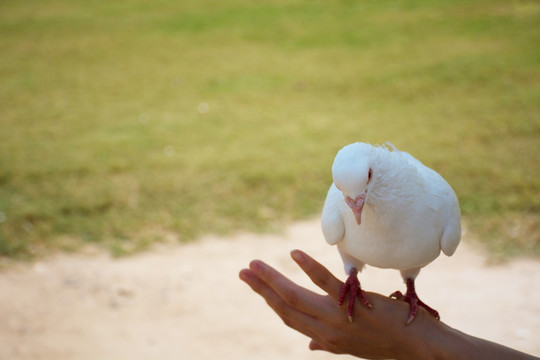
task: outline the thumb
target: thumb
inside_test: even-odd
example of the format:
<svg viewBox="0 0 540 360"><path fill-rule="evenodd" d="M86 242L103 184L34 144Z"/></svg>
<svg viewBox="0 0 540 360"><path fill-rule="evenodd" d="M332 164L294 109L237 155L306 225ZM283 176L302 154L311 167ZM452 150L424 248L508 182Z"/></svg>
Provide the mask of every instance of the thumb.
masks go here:
<svg viewBox="0 0 540 360"><path fill-rule="evenodd" d="M312 350L325 350L321 345L314 340L311 340L309 345L309 349Z"/></svg>

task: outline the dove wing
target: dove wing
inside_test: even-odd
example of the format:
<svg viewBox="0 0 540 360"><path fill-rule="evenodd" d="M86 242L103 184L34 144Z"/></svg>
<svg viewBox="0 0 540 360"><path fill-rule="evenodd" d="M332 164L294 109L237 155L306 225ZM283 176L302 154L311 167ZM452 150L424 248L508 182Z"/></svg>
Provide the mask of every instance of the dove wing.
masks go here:
<svg viewBox="0 0 540 360"><path fill-rule="evenodd" d="M328 192L322 213L321 221L322 231L327 242L331 245L335 245L343 239L345 232L345 226L341 214L344 202L340 191L332 184Z"/></svg>
<svg viewBox="0 0 540 360"><path fill-rule="evenodd" d="M450 256L454 253L460 243L461 235L461 220L459 204L457 197L450 185L446 182L442 176L435 171L427 167L411 155L405 152L401 152L404 156L411 164L415 165L419 172L431 189L431 193L436 194L437 201L430 204L430 207L439 214L442 222L447 222L443 229L442 235L440 241L440 246L445 255Z"/></svg>
<svg viewBox="0 0 540 360"><path fill-rule="evenodd" d="M440 241L440 246L445 255L450 256L454 253L460 243L461 235L461 219L458 199L455 193L449 184L435 171L427 167L418 160L408 153L403 151L398 151L410 164L414 165L422 176L426 184L431 188L431 192L436 195L437 200L428 205L435 211L440 214L441 222L448 221L444 227Z"/></svg>
<svg viewBox="0 0 540 360"><path fill-rule="evenodd" d="M447 213L445 217L448 221L441 238L440 243L441 248L445 255L450 256L455 252L460 242L461 238L461 218L458 200L453 190L449 198L450 204L446 207Z"/></svg>

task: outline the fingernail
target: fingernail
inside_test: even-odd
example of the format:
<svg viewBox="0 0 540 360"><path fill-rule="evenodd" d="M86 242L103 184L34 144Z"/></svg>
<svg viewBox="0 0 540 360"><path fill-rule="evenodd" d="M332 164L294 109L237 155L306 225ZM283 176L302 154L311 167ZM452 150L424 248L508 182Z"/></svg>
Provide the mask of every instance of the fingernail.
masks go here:
<svg viewBox="0 0 540 360"><path fill-rule="evenodd" d="M242 269L239 273L239 277L242 281L247 282L251 277L251 275L249 269Z"/></svg>
<svg viewBox="0 0 540 360"><path fill-rule="evenodd" d="M261 261L257 260L253 260L250 264L250 269L256 273L260 273L262 270L262 265Z"/></svg>
<svg viewBox="0 0 540 360"><path fill-rule="evenodd" d="M301 263L305 261L305 257L303 253L301 251L297 250L293 250L292 252L291 250L291 256L297 263Z"/></svg>

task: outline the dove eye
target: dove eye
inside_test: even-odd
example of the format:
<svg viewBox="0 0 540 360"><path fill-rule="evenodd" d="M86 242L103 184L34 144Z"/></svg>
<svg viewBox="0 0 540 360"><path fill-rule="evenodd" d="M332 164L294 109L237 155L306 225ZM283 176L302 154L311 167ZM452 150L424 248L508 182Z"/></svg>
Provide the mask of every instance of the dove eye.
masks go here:
<svg viewBox="0 0 540 360"><path fill-rule="evenodd" d="M370 180L371 182L372 176L372 170L370 167L368 174L368 179L367 183L369 184Z"/></svg>

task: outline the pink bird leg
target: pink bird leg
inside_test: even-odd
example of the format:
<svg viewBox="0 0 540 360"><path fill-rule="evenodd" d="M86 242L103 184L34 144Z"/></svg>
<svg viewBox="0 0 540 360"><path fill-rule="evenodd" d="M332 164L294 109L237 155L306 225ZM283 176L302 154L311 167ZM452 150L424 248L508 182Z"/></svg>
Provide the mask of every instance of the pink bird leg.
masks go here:
<svg viewBox="0 0 540 360"><path fill-rule="evenodd" d="M357 268L352 268L346 281L343 285L342 285L338 301L338 305L342 305L344 303L347 293L349 294L348 304L347 309L347 316L350 323L354 322L353 321L354 305L355 304L356 296L367 308L374 308L371 304L367 299L364 294L364 292L361 288L360 283L357 277Z"/></svg>
<svg viewBox="0 0 540 360"><path fill-rule="evenodd" d="M427 310L435 319L440 320L440 317L437 311L433 309L421 301L416 293L415 289L414 280L410 278L406 279L407 291L404 296L399 290L391 294L390 297L395 299L404 301L409 303L411 311L407 320L406 325L409 325L414 319L417 313L418 306L420 306Z"/></svg>

